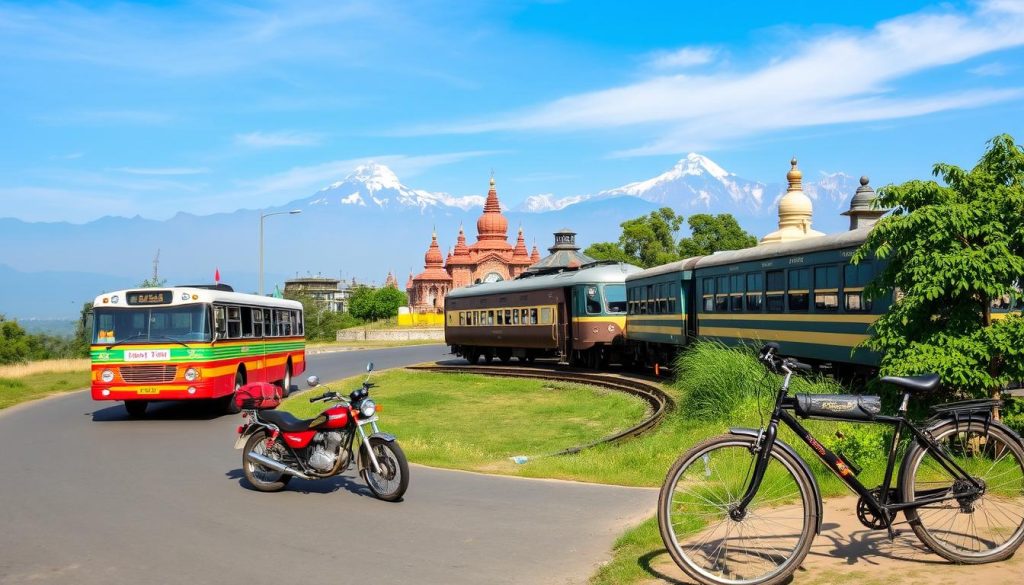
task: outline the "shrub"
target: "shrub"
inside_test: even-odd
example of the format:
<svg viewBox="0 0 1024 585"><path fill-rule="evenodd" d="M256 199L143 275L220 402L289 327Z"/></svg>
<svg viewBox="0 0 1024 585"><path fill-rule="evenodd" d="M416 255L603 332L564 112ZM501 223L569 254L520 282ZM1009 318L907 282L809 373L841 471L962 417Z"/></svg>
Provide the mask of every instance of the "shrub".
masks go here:
<svg viewBox="0 0 1024 585"><path fill-rule="evenodd" d="M728 346L719 342L703 340L692 344L677 357L675 386L679 392L682 412L688 418L712 420L734 417L742 411L746 415L755 414L757 390L761 389L761 407L767 408L781 385L781 377L771 374L756 357L757 349L750 345ZM790 393L841 393L846 391L834 380L810 376L794 376L791 381Z"/></svg>

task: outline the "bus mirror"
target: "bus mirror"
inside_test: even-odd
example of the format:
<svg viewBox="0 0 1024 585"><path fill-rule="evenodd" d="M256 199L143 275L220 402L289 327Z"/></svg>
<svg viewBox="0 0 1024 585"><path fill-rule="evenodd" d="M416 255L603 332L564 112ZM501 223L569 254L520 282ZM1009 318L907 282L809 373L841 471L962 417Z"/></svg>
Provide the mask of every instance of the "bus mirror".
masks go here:
<svg viewBox="0 0 1024 585"><path fill-rule="evenodd" d="M369 372L373 371L374 367L374 366L373 362L369 362L366 367L366 371Z"/></svg>
<svg viewBox="0 0 1024 585"><path fill-rule="evenodd" d="M317 375L310 375L306 381L308 386L312 388L317 386L321 383Z"/></svg>

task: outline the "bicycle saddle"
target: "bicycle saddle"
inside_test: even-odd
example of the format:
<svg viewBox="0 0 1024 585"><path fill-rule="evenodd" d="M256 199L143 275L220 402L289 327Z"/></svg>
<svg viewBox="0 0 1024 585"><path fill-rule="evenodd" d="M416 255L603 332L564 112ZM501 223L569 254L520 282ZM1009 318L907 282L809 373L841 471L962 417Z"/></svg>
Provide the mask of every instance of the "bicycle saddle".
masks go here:
<svg viewBox="0 0 1024 585"><path fill-rule="evenodd" d="M937 388L940 378L938 374L931 373L917 376L888 376L881 378L882 382L890 383L901 387L912 392L928 392Z"/></svg>

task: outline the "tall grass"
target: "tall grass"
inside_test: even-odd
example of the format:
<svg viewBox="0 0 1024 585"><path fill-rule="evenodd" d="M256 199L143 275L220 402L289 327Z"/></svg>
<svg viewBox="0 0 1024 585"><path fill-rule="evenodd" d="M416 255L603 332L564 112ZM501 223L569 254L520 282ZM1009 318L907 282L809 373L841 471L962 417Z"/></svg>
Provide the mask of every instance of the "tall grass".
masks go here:
<svg viewBox="0 0 1024 585"><path fill-rule="evenodd" d="M0 378L19 378L46 373L75 373L88 372L90 368L90 358L67 358L63 359L44 360L0 366Z"/></svg>
<svg viewBox="0 0 1024 585"><path fill-rule="evenodd" d="M675 364L676 378L673 384L681 396L682 415L695 420L716 420L740 418L748 421L751 414L756 414L758 390L761 394L761 408L769 408L779 388L779 378L771 374L757 358L755 348L748 345L730 346L714 341L700 341L693 344L680 354ZM844 393L843 386L828 378L793 376L790 388L792 393Z"/></svg>

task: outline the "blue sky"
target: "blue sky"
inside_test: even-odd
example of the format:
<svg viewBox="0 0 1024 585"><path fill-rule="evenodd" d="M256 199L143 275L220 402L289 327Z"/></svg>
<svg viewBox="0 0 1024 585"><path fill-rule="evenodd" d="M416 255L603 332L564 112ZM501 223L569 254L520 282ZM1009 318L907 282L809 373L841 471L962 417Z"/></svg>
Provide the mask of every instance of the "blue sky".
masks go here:
<svg viewBox="0 0 1024 585"><path fill-rule="evenodd" d="M794 153L805 170L869 174L876 185L926 176L937 160L972 166L990 137L1003 131L1024 139L1024 0L969 2L784 2L388 2L214 3L0 3L0 215L32 221L87 221L107 214L166 218L179 211L202 213L282 205L342 178L357 164L370 158L388 164L408 186L460 195L483 194L493 167L504 203L514 205L529 195L589 193L657 175L691 150L701 152L745 178L781 182Z"/></svg>

